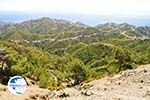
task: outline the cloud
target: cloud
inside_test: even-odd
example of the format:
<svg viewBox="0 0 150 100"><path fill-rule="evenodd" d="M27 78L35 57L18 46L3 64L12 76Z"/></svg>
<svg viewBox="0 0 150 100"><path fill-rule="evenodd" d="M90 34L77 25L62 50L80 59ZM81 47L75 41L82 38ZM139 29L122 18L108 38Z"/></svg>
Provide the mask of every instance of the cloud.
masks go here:
<svg viewBox="0 0 150 100"><path fill-rule="evenodd" d="M47 13L71 13L84 14L103 15L111 16L124 17L129 17L146 16L150 16L150 8L149 3L150 5L150 0L0 0L0 11L15 11L28 12Z"/></svg>

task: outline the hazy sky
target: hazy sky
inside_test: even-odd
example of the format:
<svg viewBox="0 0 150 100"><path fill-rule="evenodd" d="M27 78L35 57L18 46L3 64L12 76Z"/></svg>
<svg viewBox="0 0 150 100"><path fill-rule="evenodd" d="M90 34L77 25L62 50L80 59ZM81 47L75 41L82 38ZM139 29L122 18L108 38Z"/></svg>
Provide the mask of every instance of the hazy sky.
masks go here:
<svg viewBox="0 0 150 100"><path fill-rule="evenodd" d="M76 14L80 15L101 16L109 16L112 18L119 19L123 18L130 19L134 19L132 18L139 19L150 18L150 0L0 0L0 11L6 12L10 11L34 13L44 13L67 14Z"/></svg>
<svg viewBox="0 0 150 100"><path fill-rule="evenodd" d="M73 13L86 14L90 14L107 15L128 16L132 17L141 16L149 16L150 14L150 0L0 0L0 11L17 11L36 12L48 12L69 13Z"/></svg>

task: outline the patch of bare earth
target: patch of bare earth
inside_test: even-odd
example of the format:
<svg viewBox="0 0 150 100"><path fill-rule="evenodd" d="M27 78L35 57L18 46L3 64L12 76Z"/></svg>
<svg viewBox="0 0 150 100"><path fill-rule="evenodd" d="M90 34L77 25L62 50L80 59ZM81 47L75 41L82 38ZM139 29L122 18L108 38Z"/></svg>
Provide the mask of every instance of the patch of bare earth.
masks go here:
<svg viewBox="0 0 150 100"><path fill-rule="evenodd" d="M6 86L2 85L0 85L1 90L0 91L0 100L49 100L53 95L50 90L40 88L34 85L35 86L28 86L27 91L26 89L25 93L20 96L16 96L9 92L9 91ZM7 89L4 91L3 88Z"/></svg>
<svg viewBox="0 0 150 100"><path fill-rule="evenodd" d="M143 65L133 70L127 70L120 73L112 77L107 77L97 80L92 81L81 86L77 86L72 88L66 88L64 91L64 92L69 94L69 96L62 99L65 100L150 100L150 65ZM60 98L57 97L53 99L57 100L55 99L61 100Z"/></svg>

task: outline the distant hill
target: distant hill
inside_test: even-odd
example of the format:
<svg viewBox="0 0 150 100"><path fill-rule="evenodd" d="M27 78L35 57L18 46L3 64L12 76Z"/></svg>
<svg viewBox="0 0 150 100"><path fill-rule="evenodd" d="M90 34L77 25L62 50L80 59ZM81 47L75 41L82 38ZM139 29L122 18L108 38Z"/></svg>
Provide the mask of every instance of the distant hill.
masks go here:
<svg viewBox="0 0 150 100"><path fill-rule="evenodd" d="M123 33L124 31L124 34L128 35L130 37L136 39L134 38L143 39L148 39L150 36L150 27L148 26L139 26L139 27L125 23L119 24L111 23L107 23L105 24L101 24L96 26L96 28L102 31L104 31L111 32L111 33L115 31L116 32Z"/></svg>
<svg viewBox="0 0 150 100"><path fill-rule="evenodd" d="M17 24L16 27L21 30L25 32L36 33L46 33L50 31L62 32L69 31L76 31L82 28L84 28L88 27L88 26L78 22L76 23L74 23L69 21L58 19L60 20L56 19L53 19L46 17L43 18L35 20L32 20L26 21L22 23Z"/></svg>
<svg viewBox="0 0 150 100"><path fill-rule="evenodd" d="M150 36L150 27L146 26L141 26L139 27L125 23L119 24L108 22L110 23L101 24L94 27L89 26L84 24L80 22L76 22L74 23L66 20L58 19L53 19L46 17L38 19L26 21L21 23L12 24L8 23L0 22L0 33L9 34L12 30L16 29L16 31L19 31L27 35L22 37L28 40L37 39L41 39L39 38L34 38L33 39L33 34L35 36L36 33L37 37L38 37L38 34L42 34L47 36L39 36L43 39L44 37L59 38L64 38L77 36L82 35L98 33L99 34L102 36L102 34L108 35L109 34L121 34L127 37L129 37L135 39L148 39ZM25 36L27 37L31 37L29 38L25 38Z"/></svg>

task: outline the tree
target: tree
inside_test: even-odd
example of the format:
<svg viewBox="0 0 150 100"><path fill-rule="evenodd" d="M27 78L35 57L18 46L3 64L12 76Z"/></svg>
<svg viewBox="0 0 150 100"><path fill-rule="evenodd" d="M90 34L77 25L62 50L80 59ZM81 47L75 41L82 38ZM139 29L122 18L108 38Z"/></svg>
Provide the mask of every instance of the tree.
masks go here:
<svg viewBox="0 0 150 100"><path fill-rule="evenodd" d="M130 68L128 64L126 63L128 63L132 60L131 59L130 55L128 51L124 49L117 49L115 53L115 59L118 61L116 62L119 66L119 68L118 72L120 72L123 67L125 68L126 66Z"/></svg>
<svg viewBox="0 0 150 100"><path fill-rule="evenodd" d="M75 81L74 84L78 84L85 79L85 72L84 65L82 61L78 59L75 59L71 62L67 63L66 68L67 66L67 71L69 75L68 76L70 77Z"/></svg>

